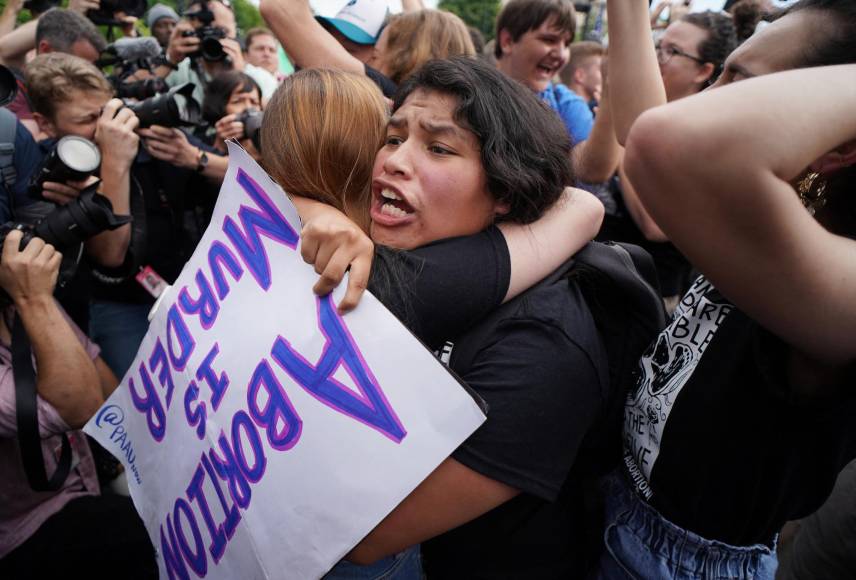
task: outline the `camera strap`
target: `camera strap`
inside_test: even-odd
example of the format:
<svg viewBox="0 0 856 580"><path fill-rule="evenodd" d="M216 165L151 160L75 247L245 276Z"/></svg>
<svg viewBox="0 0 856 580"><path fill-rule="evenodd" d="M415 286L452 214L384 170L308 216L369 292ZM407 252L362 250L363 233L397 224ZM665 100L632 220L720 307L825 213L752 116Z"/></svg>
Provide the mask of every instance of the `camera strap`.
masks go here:
<svg viewBox="0 0 856 580"><path fill-rule="evenodd" d="M17 174L14 163L14 145L17 127L16 118L12 112L4 108L0 108L0 178L13 199L15 197L11 193L12 188L17 180Z"/></svg>
<svg viewBox="0 0 856 580"><path fill-rule="evenodd" d="M48 480L45 468L41 437L39 431L36 380L36 376L32 362L31 345L21 318L16 311L12 331L12 364L16 395L16 413L18 438L22 461L29 484L34 491L56 491L61 488L70 471L72 456L71 446L67 435L63 432L61 451L56 470Z"/></svg>

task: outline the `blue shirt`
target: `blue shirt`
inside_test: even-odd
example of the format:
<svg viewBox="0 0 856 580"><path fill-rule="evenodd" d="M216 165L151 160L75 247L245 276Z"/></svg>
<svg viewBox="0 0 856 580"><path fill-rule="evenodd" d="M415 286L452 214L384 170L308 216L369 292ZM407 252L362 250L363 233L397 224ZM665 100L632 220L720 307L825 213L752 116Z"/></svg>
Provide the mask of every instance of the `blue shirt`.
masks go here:
<svg viewBox="0 0 856 580"><path fill-rule="evenodd" d="M17 120L14 144L14 166L16 173L16 180L10 192L2 182L0 182L0 224L6 223L12 219L12 207L29 205L35 201L27 195L27 189L30 178L43 159L45 152L36 142L29 131Z"/></svg>
<svg viewBox="0 0 856 580"><path fill-rule="evenodd" d="M594 117L586 101L581 97L562 84L556 84L550 83L547 88L537 95L543 100L554 110L559 114L566 127L574 145L587 139L593 126Z"/></svg>

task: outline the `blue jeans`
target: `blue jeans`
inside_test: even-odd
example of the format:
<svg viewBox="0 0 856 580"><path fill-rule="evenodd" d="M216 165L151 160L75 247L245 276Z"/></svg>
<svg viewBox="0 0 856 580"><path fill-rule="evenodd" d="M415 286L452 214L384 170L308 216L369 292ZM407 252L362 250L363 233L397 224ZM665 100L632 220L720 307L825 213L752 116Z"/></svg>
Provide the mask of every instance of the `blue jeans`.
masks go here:
<svg viewBox="0 0 856 580"><path fill-rule="evenodd" d="M420 545L415 545L395 555L384 558L372 564L363 566L351 563L343 560L336 564L322 579L327 580L421 580L423 576L420 551Z"/></svg>
<svg viewBox="0 0 856 580"><path fill-rule="evenodd" d="M89 336L101 349L101 356L107 364L120 380L133 362L142 341L148 329L149 324L147 316L152 305L103 301L93 301L90 305L90 329Z"/></svg>
<svg viewBox="0 0 856 580"><path fill-rule="evenodd" d="M774 580L777 562L774 548L761 544L744 547L732 546L724 543L703 538L668 521L636 494L630 487L623 474L614 474L607 479L604 491L607 507L604 537L605 547L595 578L599 580L650 579L708 580L731 579Z"/></svg>

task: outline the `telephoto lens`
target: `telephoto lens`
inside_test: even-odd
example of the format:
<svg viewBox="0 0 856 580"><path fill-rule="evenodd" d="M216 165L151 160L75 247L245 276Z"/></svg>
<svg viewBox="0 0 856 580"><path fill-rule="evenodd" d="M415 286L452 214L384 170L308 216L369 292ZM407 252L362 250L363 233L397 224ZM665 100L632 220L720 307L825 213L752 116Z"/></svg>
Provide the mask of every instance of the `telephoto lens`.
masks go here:
<svg viewBox="0 0 856 580"><path fill-rule="evenodd" d="M0 65L0 107L5 106L12 102L15 98L17 94L17 82L12 72L7 67Z"/></svg>
<svg viewBox="0 0 856 580"><path fill-rule="evenodd" d="M194 88L194 83L185 83L171 89L167 92L139 102L125 102L126 106L132 109L139 119L139 127L144 128L153 125L158 125L167 127L192 126L198 125L201 118L201 108L199 104L192 96Z"/></svg>
<svg viewBox="0 0 856 580"><path fill-rule="evenodd" d="M82 181L95 173L101 163L101 155L97 146L87 139L77 136L67 136L60 139L47 155L39 168L31 178L28 190L29 195L36 199L42 200L42 186L46 181L62 183L70 181Z"/></svg>

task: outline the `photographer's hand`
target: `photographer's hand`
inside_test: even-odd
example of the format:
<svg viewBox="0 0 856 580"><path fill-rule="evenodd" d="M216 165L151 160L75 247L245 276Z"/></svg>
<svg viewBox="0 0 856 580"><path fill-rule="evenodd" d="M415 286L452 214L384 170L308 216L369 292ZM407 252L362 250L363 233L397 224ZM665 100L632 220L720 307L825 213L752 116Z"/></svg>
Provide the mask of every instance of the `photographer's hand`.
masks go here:
<svg viewBox="0 0 856 580"><path fill-rule="evenodd" d="M216 122L215 127L217 137L222 140L225 141L229 139L240 139L244 137L244 125L241 121L237 121L238 115L236 114L230 114L222 118Z"/></svg>
<svg viewBox="0 0 856 580"><path fill-rule="evenodd" d="M191 144L181 129L153 126L146 129L141 129L137 132L143 137L146 148L153 157L180 167L194 170L198 168L202 152L199 148ZM228 166L228 157L208 153L208 163L202 171L202 175L215 182L223 180Z"/></svg>
<svg viewBox="0 0 856 580"><path fill-rule="evenodd" d="M118 99L112 99L105 106L96 128L95 141L101 151L102 159L100 176L102 180L101 192L110 200L115 214L127 216L130 212L130 180L131 168L139 147L139 138L134 131L139 123L135 114ZM127 224L111 231L106 231L91 238L86 243L87 252L101 265L115 269L123 264L130 241L130 228Z"/></svg>
<svg viewBox="0 0 856 580"><path fill-rule="evenodd" d="M36 388L39 395L53 406L67 424L73 428L79 428L91 417L104 400L97 364L104 364L92 361L53 298L53 290L57 280L62 256L54 247L34 237L23 250L19 250L22 237L21 231L12 231L7 234L0 259L0 285L11 297L22 322L35 356L37 369Z"/></svg>
<svg viewBox="0 0 856 580"><path fill-rule="evenodd" d="M178 65L182 61L189 55L195 52L199 49L200 39L195 36L183 36L184 31L193 31L194 29L190 22L183 20L174 27L166 52L167 60L174 65Z"/></svg>
<svg viewBox="0 0 856 580"><path fill-rule="evenodd" d="M82 191L99 180L95 176L91 176L84 181L60 183L47 181L43 183L42 195L45 199L61 205L65 205L78 197Z"/></svg>
<svg viewBox="0 0 856 580"><path fill-rule="evenodd" d="M238 71L243 71L245 67L245 63L242 50L240 45L236 39L228 38L220 39L220 42L225 52L231 60L233 70Z"/></svg>
<svg viewBox="0 0 856 580"><path fill-rule="evenodd" d="M2 258L0 258L0 285L9 295L17 306L42 299L51 299L58 275L62 255L51 245L38 238L33 238L23 250L19 250L20 244L23 234L16 229L7 234L2 250Z"/></svg>

